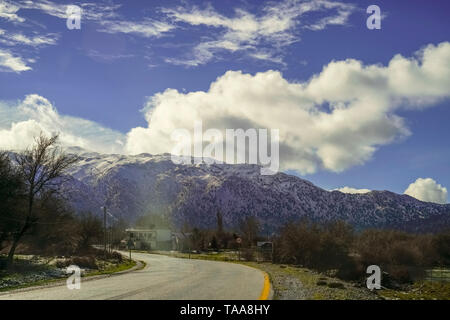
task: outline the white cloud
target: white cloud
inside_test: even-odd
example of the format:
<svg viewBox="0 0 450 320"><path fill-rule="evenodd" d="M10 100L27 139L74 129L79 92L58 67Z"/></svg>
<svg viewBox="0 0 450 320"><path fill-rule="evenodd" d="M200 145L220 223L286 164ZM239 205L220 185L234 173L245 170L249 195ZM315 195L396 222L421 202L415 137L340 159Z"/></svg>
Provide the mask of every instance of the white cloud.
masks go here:
<svg viewBox="0 0 450 320"><path fill-rule="evenodd" d="M0 2L0 18L6 19L6 20L14 22L22 22L25 20L24 19L16 14L20 8L18 6L11 3L7 1L4 1Z"/></svg>
<svg viewBox="0 0 450 320"><path fill-rule="evenodd" d="M303 174L324 170L339 172L369 160L378 148L407 136L410 132L403 119L396 112L403 108L420 110L450 96L450 42L444 42L438 45L430 45L417 52L413 58L406 58L396 54L386 66L378 65L366 65L356 60L333 61L324 67L321 73L313 76L306 82L288 82L280 72L270 70L252 75L230 70L215 80L207 91L187 92L168 89L150 97L144 109L148 126L131 129L126 136L91 121L60 115L48 100L37 95L29 95L15 106L0 105L0 148L15 148L28 144L37 131L51 132L60 131L63 143L101 152L136 153L148 152L153 154L171 152L176 142L171 140L171 133L180 127L192 131L196 120L202 120L204 131L210 128L216 128L220 130L257 128L280 129L280 158L281 170L293 169Z"/></svg>
<svg viewBox="0 0 450 320"><path fill-rule="evenodd" d="M447 189L439 184L436 183L436 181L430 178L418 178L415 182L410 184L404 193L425 202L432 202L442 204L447 204Z"/></svg>
<svg viewBox="0 0 450 320"><path fill-rule="evenodd" d="M0 49L0 72L14 72L19 73L24 71L31 70L32 68L28 66L24 60L20 57L19 56L15 56L10 52L8 50Z"/></svg>
<svg viewBox="0 0 450 320"><path fill-rule="evenodd" d="M364 194L372 191L368 189L358 189L350 187L345 186L345 187L340 188L331 190L334 191L339 191L343 193L356 194Z"/></svg>
<svg viewBox="0 0 450 320"><path fill-rule="evenodd" d="M349 16L353 13L354 7L342 3L336 2L325 2L323 4L324 8L329 9L335 9L338 13L323 18L316 22L310 25L306 25L305 28L310 29L315 31L324 30L327 26L332 25L344 25L347 23Z"/></svg>
<svg viewBox="0 0 450 320"><path fill-rule="evenodd" d="M35 47L50 45L56 45L59 35L54 33L50 33L46 35L41 35L37 34L32 36L27 36L21 33L17 33L7 32L4 30L0 29L0 42L4 43L11 46L20 45L26 45L30 46Z"/></svg>
<svg viewBox="0 0 450 320"><path fill-rule="evenodd" d="M0 103L0 148L17 150L25 148L32 144L36 136L41 132L49 135L53 133L60 133L60 141L63 146L78 146L88 150L109 153L115 152L119 153L123 151L122 148L124 138L121 133L111 130L91 121L69 116L60 115L50 102L43 97L35 94L31 94L26 96L24 100L13 106L4 103Z"/></svg>
<svg viewBox="0 0 450 320"><path fill-rule="evenodd" d="M33 69L25 63L33 63L37 60L34 58L27 58L23 57L23 46L28 46L36 48L52 45L56 45L59 35L55 33L49 33L44 35L34 31L32 36L28 36L22 33L15 33L0 28L0 42L15 49L15 56L8 50L4 49L0 49L0 72L19 72L31 70Z"/></svg>
<svg viewBox="0 0 450 320"><path fill-rule="evenodd" d="M286 46L300 40L300 32L307 30L322 30L331 25L344 25L348 23L348 18L356 9L355 5L336 1L322 0L307 0L303 1L293 0L285 0L279 3L269 2L260 6L257 12L253 13L244 8L236 8L232 16L223 15L209 6L203 9L193 6L180 6L176 8L158 9L158 13L162 13L159 18L146 18L140 21L126 19L117 12L120 6L107 2L95 3L91 2L78 4L82 9L82 23L89 22L95 22L99 27L97 31L114 34L119 33L134 35L147 38L157 38L168 34L175 29L186 30L192 33L197 25L208 28L208 36L200 39L193 47L190 42L191 51L181 56L167 57L165 61L172 64L190 66L199 66L219 57L222 52L239 52L247 57L285 66L283 59ZM55 1L43 0L23 0L14 2L14 5L0 11L14 13L21 9L35 10L62 19L67 19L67 5ZM46 40L42 36L34 39L18 34L12 39L3 39L3 43L11 44L16 43L20 44L37 45L44 44ZM312 13L317 13L321 17L307 16Z"/></svg>
<svg viewBox="0 0 450 320"><path fill-rule="evenodd" d="M353 166L365 163L379 147L409 135L409 131L402 118L394 113L400 108L423 108L450 95L450 42L444 42L437 46L431 45L419 51L414 58L405 58L397 54L387 66L375 65L366 66L358 60L333 61L323 68L322 72L303 83L287 82L278 71L268 71L251 75L236 71L229 71L212 83L209 90L185 93L172 89L156 94L149 99L145 108L148 128L134 128L128 133L127 152L134 153L148 152L153 153L170 152L175 144L170 139L172 131L178 128L185 128L192 131L195 120L202 120L204 129L215 128L222 130L229 128L271 128L280 130L280 162L283 170L290 169L306 174L322 169L339 172Z"/></svg>
<svg viewBox="0 0 450 320"><path fill-rule="evenodd" d="M59 18L63 19L67 19L67 11L68 4L63 4L47 0L26 0L22 1L17 1L15 4L21 9L30 9L42 11L43 13ZM112 5L104 2L102 3L86 3L76 4L81 7L82 11L82 19L84 20L99 21L105 19L113 18L117 17L117 13L115 11L122 5Z"/></svg>
<svg viewBox="0 0 450 320"><path fill-rule="evenodd" d="M201 25L211 28L217 29L216 35L213 40L202 41L195 46L190 56L182 58L172 58L165 60L168 62L193 66L203 64L213 59L216 53L222 51L236 52L243 51L250 57L281 63L280 55L284 47L300 39L297 28L302 17L301 23L304 29L317 30L323 30L329 25L347 25L348 17L357 9L353 5L340 2L324 1L306 1L286 0L282 2L265 6L260 14L254 14L244 9L235 9L234 17L228 17L219 13L209 6L205 9L180 7L173 9L163 9L164 13L177 22L197 26ZM302 16L313 12L326 12L327 16L317 21L307 22ZM266 48L264 53L260 51L261 44Z"/></svg>
<svg viewBox="0 0 450 320"><path fill-rule="evenodd" d="M120 59L124 59L134 57L134 55L132 54L111 53L105 52L101 52L97 50L93 49L89 49L88 51L87 49L87 55L95 60L105 62L111 62Z"/></svg>
<svg viewBox="0 0 450 320"><path fill-rule="evenodd" d="M133 34L149 38L152 37L159 37L175 28L174 26L168 23L160 21L156 21L148 19L143 21L138 22L121 20L105 21L101 22L102 28L97 31L111 33L118 33Z"/></svg>
<svg viewBox="0 0 450 320"><path fill-rule="evenodd" d="M0 42L8 46L14 47L15 56L8 50L0 49L0 72L15 72L19 73L23 71L31 70L32 68L25 63L37 60L33 57L23 58L23 53L22 46L30 46L35 48L50 45L56 45L59 35L55 33L41 34L34 30L33 31L33 35L30 36L23 33L19 33L9 30L0 29ZM22 9L35 9L39 8L52 11L65 10L66 6L57 4L45 0L39 1L1 1L0 6L0 18L5 18L9 21L15 24L21 23L26 20L15 13Z"/></svg>
<svg viewBox="0 0 450 320"><path fill-rule="evenodd" d="M165 22L148 19L141 21L128 21L122 18L116 11L122 6L119 4L110 4L109 2L95 3L94 2L77 4L82 8L82 21L91 21L99 23L102 27L97 31L111 33L122 33L133 34L146 37L157 37L173 29L175 27ZM20 8L39 10L49 15L63 19L67 19L67 4L61 4L46 0L30 1L29 0L19 2Z"/></svg>

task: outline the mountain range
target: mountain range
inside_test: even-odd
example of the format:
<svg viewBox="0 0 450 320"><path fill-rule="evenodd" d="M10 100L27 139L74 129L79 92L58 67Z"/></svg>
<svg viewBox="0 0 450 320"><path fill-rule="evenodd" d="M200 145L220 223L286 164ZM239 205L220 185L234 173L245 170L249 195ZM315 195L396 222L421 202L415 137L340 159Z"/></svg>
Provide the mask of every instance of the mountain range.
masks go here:
<svg viewBox="0 0 450 320"><path fill-rule="evenodd" d="M450 225L450 204L439 204L423 202L407 195L402 195L387 191L373 191L363 194L348 194L337 191L327 191L302 178L284 173L279 173L272 175L261 175L259 165L237 164L198 164L186 165L172 163L170 154L155 155L147 154L132 155L102 154L91 152L78 152L81 160L69 172L72 179L63 187L72 206L78 211L89 211L100 214L102 206L106 205L112 216L124 219L132 223L141 216L149 214L164 215L176 228L186 224L198 227L216 227L216 212L221 211L224 226L230 228L236 227L242 219L248 216L257 216L265 233L273 232L287 222L304 218L323 223L335 220L344 220L358 229L373 228L390 228L421 232L436 231Z"/></svg>

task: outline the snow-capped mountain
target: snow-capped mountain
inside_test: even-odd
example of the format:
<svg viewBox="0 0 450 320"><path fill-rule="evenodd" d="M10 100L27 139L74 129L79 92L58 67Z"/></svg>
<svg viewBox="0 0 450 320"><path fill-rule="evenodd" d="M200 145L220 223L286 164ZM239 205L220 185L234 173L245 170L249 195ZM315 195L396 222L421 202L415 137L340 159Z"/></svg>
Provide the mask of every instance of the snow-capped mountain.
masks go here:
<svg viewBox="0 0 450 320"><path fill-rule="evenodd" d="M72 204L78 210L101 211L100 207L106 204L110 212L117 217L122 217L131 222L141 215L152 213L164 214L178 227L186 222L193 226L212 227L216 226L216 214L219 209L222 214L224 225L230 227L236 226L242 218L253 214L259 218L266 232L272 232L288 221L306 217L313 220L324 222L337 219L345 220L358 228L379 227L406 229L424 231L450 222L450 204L443 205L423 202L409 196L396 194L388 191L373 191L366 194L347 194L336 191L324 190L301 178L283 173L267 176L260 175L260 168L256 165L201 164L191 165L178 165L173 163L169 154L157 155L143 154L132 156L91 153L80 153L81 160L70 172L74 179L66 187Z"/></svg>

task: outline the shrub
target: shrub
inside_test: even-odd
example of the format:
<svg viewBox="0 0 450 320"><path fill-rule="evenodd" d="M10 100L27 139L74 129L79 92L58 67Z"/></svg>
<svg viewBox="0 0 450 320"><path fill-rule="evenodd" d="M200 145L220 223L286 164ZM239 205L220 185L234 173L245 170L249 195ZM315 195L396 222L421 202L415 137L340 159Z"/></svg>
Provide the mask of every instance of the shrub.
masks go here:
<svg viewBox="0 0 450 320"><path fill-rule="evenodd" d="M251 248L243 248L241 251L241 256L247 261L254 261L255 257L255 253L253 249Z"/></svg>
<svg viewBox="0 0 450 320"><path fill-rule="evenodd" d="M412 275L409 270L407 266L398 265L396 266L391 266L387 268L387 272L392 279L398 282L403 283L411 283L413 279Z"/></svg>
<svg viewBox="0 0 450 320"><path fill-rule="evenodd" d="M280 236L276 239L274 247L274 260L277 262L298 264L310 267L315 256L319 248L319 238L316 225L312 224L305 220L295 223L289 223L285 225L281 231Z"/></svg>
<svg viewBox="0 0 450 320"><path fill-rule="evenodd" d="M98 269L95 258L92 256L87 256L83 257L75 257L71 259L71 263L69 264L73 264L78 266L82 268L97 269Z"/></svg>
<svg viewBox="0 0 450 320"><path fill-rule="evenodd" d="M350 259L346 259L346 262L341 264L341 265L337 272L336 276L341 279L346 280L361 280L367 276L364 268L360 261L356 259L348 258Z"/></svg>
<svg viewBox="0 0 450 320"><path fill-rule="evenodd" d="M412 281L421 279L425 274L425 269L432 266L437 259L436 251L433 245L433 237L429 235L421 235L409 234L404 232L384 230L367 230L360 235L357 245L357 250L360 256L361 263L366 266L374 264L380 266L381 270L387 272L389 279L388 283L411 283Z"/></svg>
<svg viewBox="0 0 450 320"><path fill-rule="evenodd" d="M436 235L432 241L433 246L435 249L438 256L437 261L438 259L437 264L441 265L450 266L450 231L447 231L447 232Z"/></svg>
<svg viewBox="0 0 450 320"><path fill-rule="evenodd" d="M67 260L57 260L55 264L56 267L59 268L66 268L69 264Z"/></svg>
<svg viewBox="0 0 450 320"><path fill-rule="evenodd" d="M120 264L123 260L123 258L122 254L119 253L115 251L114 250L111 254L111 258L119 262Z"/></svg>
<svg viewBox="0 0 450 320"><path fill-rule="evenodd" d="M274 247L275 248L274 257L277 262L298 264L321 271L325 271L333 269L340 269L342 266L350 263L349 251L353 240L353 231L351 227L342 222L335 222L322 226L304 220L297 223L288 223L282 230L280 236L277 240Z"/></svg>
<svg viewBox="0 0 450 320"><path fill-rule="evenodd" d="M89 212L85 212L80 214L77 220L77 227L78 239L77 248L79 253L89 252L91 249L93 244L99 240L100 240L103 233L102 221L97 217L93 214Z"/></svg>
<svg viewBox="0 0 450 320"><path fill-rule="evenodd" d="M414 234L392 230L369 229L355 235L351 227L343 222L333 222L326 225L321 225L305 220L294 223L288 223L281 229L280 234L274 241L274 261L278 263L286 263L299 265L325 273L336 272L332 274L344 280L361 280L367 277L366 267L370 265L378 265L382 271L388 273L389 282L393 284L409 283L413 281L422 279L425 274L425 270L433 267L450 265L450 231L435 235L427 234Z"/></svg>

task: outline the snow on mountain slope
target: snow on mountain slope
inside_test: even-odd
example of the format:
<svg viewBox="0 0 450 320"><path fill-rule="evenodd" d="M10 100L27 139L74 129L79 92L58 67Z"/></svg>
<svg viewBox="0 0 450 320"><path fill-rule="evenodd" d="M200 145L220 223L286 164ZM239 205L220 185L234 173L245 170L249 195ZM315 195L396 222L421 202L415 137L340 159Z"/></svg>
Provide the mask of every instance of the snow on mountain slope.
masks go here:
<svg viewBox="0 0 450 320"><path fill-rule="evenodd" d="M444 205L423 202L406 195L400 195L386 191L375 191L365 194L347 194L336 191L326 191L301 178L281 173L270 176L262 176L257 165L198 164L194 165L177 165L172 162L169 154L158 155L142 154L133 156L117 155L106 155L95 153L82 153L80 162L70 172L74 179L65 187L69 193L72 204L76 209L100 212L100 207L104 205L116 216L131 221L144 214L155 213L166 215L175 225L180 226L186 222L191 225L203 227L214 227L216 223L216 214L219 209L223 215L224 225L231 227L236 226L243 217L253 215L259 217L266 232L272 232L288 221L306 217L313 220L323 222L339 219L345 220L358 228L377 227L387 227L425 231L425 226L442 227L437 221L450 221L450 204Z"/></svg>

